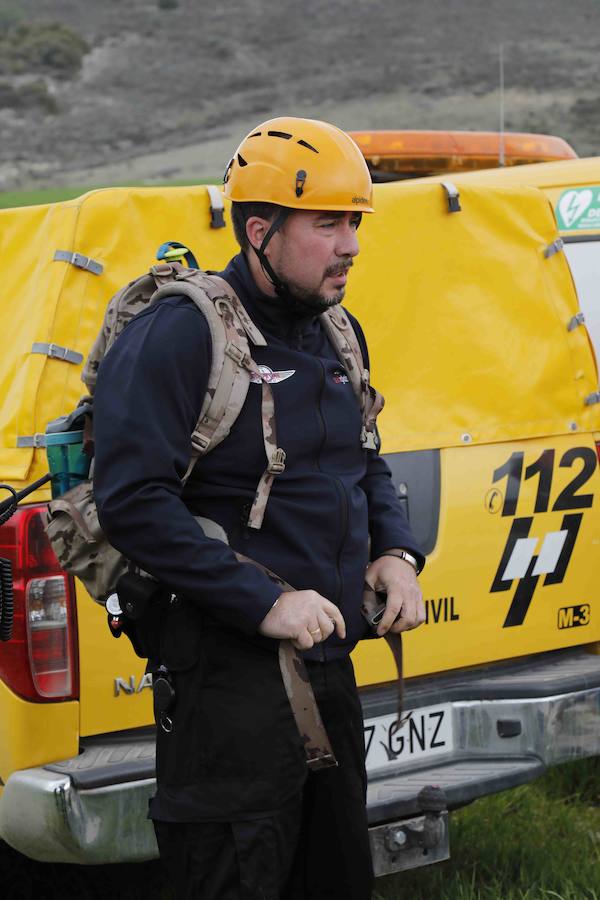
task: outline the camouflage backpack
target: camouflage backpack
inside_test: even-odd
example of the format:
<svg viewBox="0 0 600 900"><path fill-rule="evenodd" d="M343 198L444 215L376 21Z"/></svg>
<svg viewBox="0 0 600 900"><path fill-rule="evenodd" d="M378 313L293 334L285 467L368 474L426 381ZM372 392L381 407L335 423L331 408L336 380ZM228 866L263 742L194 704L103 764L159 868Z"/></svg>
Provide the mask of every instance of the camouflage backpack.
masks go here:
<svg viewBox="0 0 600 900"><path fill-rule="evenodd" d="M198 459L227 437L244 404L251 376L262 384L262 431L267 465L259 481L248 519L249 528L260 529L274 478L285 470L285 451L277 445L274 398L271 385L252 358L249 345L265 346L266 342L229 284L220 277L173 262L153 266L148 273L125 286L110 300L100 332L90 352L81 376L91 395L83 399L89 402L94 392L100 362L128 323L137 313L166 296L180 294L190 298L207 319L212 343L212 361L207 390L190 443L190 461L183 479L184 485ZM93 474L89 479L51 502L48 508L47 533L61 566L82 581L93 598L102 605L114 591L118 580L130 568L127 560L109 544L100 527L93 494ZM355 332L344 310L336 306L322 314L321 321L340 360L344 364L363 415L361 443L367 449L376 447L376 418L383 406L383 398L372 388Z"/></svg>

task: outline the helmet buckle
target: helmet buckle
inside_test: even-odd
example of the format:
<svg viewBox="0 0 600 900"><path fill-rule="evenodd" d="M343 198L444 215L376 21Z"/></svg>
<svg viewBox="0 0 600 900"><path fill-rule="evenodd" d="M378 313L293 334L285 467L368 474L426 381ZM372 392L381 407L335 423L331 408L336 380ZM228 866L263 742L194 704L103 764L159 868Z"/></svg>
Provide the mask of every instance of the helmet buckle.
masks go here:
<svg viewBox="0 0 600 900"><path fill-rule="evenodd" d="M295 189L296 197L300 198L304 190L304 186L307 176L306 171L301 169L297 171L296 176L296 180Z"/></svg>

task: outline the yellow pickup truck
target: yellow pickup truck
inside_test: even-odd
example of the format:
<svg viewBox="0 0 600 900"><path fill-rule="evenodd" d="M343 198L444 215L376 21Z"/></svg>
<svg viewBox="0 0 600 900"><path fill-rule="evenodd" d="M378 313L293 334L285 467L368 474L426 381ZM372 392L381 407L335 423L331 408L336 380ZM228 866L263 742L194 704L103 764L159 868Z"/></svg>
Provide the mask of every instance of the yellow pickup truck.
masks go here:
<svg viewBox="0 0 600 900"><path fill-rule="evenodd" d="M365 326L373 363L373 379L388 401L380 422L384 449L400 499L429 560L421 578L427 613L426 625L405 637L406 724L398 724L395 663L384 641L366 641L353 653L364 707L373 857L378 874L434 862L449 856L447 813L475 798L535 779L547 766L600 751L600 613L595 597L600 569L600 485L596 440L600 440L600 398L595 358L550 203L539 188L472 183L466 180L377 184L376 215L361 224L361 252L354 269L347 304ZM60 570L45 537L43 522L49 491L44 486L0 530L0 560L11 561L15 600L12 638L0 643L0 838L34 859L86 863L144 860L156 855L154 835L146 819L147 801L155 786L151 681L125 639L113 640L106 623L106 613ZM215 188L103 189L65 203L0 212L0 324L7 339L0 360L0 478L18 490L46 473L45 423L73 408L82 392L79 373L113 291L151 266L157 246L174 239L192 248L202 267L220 269L235 249L227 208ZM10 603L4 603L2 626L7 634Z"/></svg>

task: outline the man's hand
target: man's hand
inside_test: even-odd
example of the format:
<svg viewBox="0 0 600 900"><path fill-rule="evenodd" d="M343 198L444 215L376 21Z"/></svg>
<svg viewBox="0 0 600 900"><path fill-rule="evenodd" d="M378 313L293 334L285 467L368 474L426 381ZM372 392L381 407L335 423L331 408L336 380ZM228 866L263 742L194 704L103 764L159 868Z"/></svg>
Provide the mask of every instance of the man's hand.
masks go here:
<svg viewBox="0 0 600 900"><path fill-rule="evenodd" d="M387 592L386 610L377 629L378 636L382 636L388 631L398 633L418 627L425 621L425 610L421 593L414 568L405 560L391 556L381 556L367 568L365 580L374 590Z"/></svg>
<svg viewBox="0 0 600 900"><path fill-rule="evenodd" d="M258 631L265 636L278 639L290 639L295 647L300 650L307 650L326 639L335 630L342 640L346 635L345 623L339 608L312 589L282 593L260 625Z"/></svg>

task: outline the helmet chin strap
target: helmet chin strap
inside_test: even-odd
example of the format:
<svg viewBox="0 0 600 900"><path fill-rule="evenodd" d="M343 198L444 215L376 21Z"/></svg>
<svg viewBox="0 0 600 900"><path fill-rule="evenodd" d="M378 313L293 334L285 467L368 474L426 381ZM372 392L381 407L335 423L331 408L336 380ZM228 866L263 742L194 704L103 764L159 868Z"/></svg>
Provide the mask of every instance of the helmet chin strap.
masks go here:
<svg viewBox="0 0 600 900"><path fill-rule="evenodd" d="M251 245L259 261L265 275L272 285L279 296L288 293L284 284L275 272L266 256L265 251L274 234L281 228L291 213L291 209L287 208L282 208L275 218L264 238L259 248L257 248Z"/></svg>
<svg viewBox="0 0 600 900"><path fill-rule="evenodd" d="M267 279L273 286L277 295L286 298L286 307L291 315L298 318L317 315L325 311L331 304L324 301L311 303L292 294L284 281L276 274L265 253L267 246L274 235L283 225L289 216L292 210L288 208L282 208L274 220L266 234L259 248L251 245L260 263L262 269Z"/></svg>

